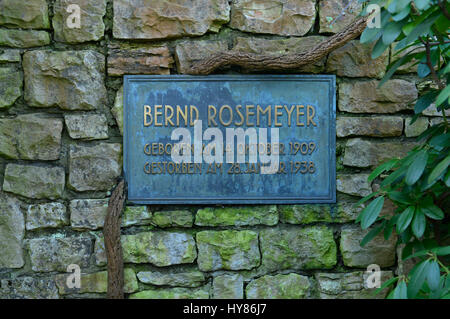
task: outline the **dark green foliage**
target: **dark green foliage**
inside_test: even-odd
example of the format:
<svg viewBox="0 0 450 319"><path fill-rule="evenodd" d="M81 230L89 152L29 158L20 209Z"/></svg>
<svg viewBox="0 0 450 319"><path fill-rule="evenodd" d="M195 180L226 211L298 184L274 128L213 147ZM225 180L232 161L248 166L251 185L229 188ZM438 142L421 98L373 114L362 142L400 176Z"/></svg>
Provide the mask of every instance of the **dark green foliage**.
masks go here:
<svg viewBox="0 0 450 319"><path fill-rule="evenodd" d="M450 139L449 124L444 112L450 108L450 38L450 5L449 1L429 0L385 0L359 1L368 4L378 4L381 8L381 28L366 28L361 37L361 43L375 42L372 58L376 58L392 45L394 58L380 84L382 85L393 76L398 68L406 64L416 63L418 76L422 78L429 77L433 82L433 87L419 97L415 104L413 122L428 108L435 107L443 115L443 121L430 127L417 138L420 144L410 151L406 157L399 159L393 159L377 167L369 177L369 182L382 177L379 190L362 199L359 204L372 200L360 214L357 219L363 229L373 227L360 244L364 246L378 234L383 232L385 240L389 238L395 230L398 235L398 244L404 244L402 255L403 260L413 259L416 263L410 272L387 281L378 291L395 285L388 298L404 299L409 298L450 298L450 272L448 267L450 256L450 229L448 221L450 213ZM398 207L393 216L380 216L386 196Z"/></svg>

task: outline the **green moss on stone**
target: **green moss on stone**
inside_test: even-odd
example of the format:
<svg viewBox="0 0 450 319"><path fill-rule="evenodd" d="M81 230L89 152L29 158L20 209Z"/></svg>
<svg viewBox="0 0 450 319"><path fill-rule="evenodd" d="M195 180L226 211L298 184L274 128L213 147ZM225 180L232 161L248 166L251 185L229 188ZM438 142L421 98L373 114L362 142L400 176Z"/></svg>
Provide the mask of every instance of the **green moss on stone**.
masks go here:
<svg viewBox="0 0 450 319"><path fill-rule="evenodd" d="M157 226L162 228L173 227L192 227L193 223L193 215L190 211L186 210L176 210L172 211L158 211L153 214L153 224Z"/></svg>
<svg viewBox="0 0 450 319"><path fill-rule="evenodd" d="M199 252L198 259L199 269L207 271L211 270L224 269L238 270L241 269L251 269L259 264L258 234L252 231L239 231L227 230L225 231L203 231L198 233L196 238Z"/></svg>
<svg viewBox="0 0 450 319"><path fill-rule="evenodd" d="M262 206L225 207L217 208L208 207L198 210L196 217L195 224L199 226L234 226L255 225L259 225L259 224L272 226L278 224L278 213L275 205L271 205L269 206L266 205Z"/></svg>
<svg viewBox="0 0 450 319"><path fill-rule="evenodd" d="M136 225L147 225L151 223L152 214L147 208L147 206L127 206L124 211L123 215L122 216L122 227L124 227Z"/></svg>
<svg viewBox="0 0 450 319"><path fill-rule="evenodd" d="M324 226L318 227L317 226L300 229L293 227L268 229L261 231L260 236L262 259L262 263L261 268L270 271L285 269L314 269L331 268L335 265L337 261L336 257L337 249L332 230Z"/></svg>
<svg viewBox="0 0 450 319"><path fill-rule="evenodd" d="M286 275L264 276L251 281L246 288L246 294L248 299L301 299L305 298L310 287L310 283L307 277L293 273Z"/></svg>

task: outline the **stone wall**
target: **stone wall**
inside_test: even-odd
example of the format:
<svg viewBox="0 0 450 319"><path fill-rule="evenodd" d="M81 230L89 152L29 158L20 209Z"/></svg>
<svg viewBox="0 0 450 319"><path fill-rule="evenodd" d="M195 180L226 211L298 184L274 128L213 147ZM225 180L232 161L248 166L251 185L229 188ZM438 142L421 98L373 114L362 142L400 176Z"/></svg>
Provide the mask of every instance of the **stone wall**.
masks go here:
<svg viewBox="0 0 450 319"><path fill-rule="evenodd" d="M107 274L102 231L109 195L122 173L122 74L188 74L192 62L213 53L234 50L277 55L305 50L345 27L361 8L356 5L338 20L334 20L348 0L274 0L270 1L236 0L159 1L152 0L0 0L0 298L97 298L106 296ZM411 126L407 120L413 115L411 104L428 84L418 82L411 73L415 67L406 67L379 90L377 85L393 55L389 52L374 60L370 59L371 47L354 40L322 60L290 73L336 74L338 83L337 142L338 203L334 205L201 206L127 206L122 221L126 298L370 298L372 291L365 285L366 267L373 262L381 266L384 278L389 278L397 269L395 238L385 241L380 237L362 249L359 244L365 232L353 223L359 211L352 205L378 185L366 182L371 169L388 158L403 155L415 142L414 137L441 118L431 112ZM65 284L68 264L78 264L82 270L81 289L69 289ZM78 4L81 9L81 29L67 28L68 4ZM251 69L227 68L217 73L252 73ZM392 213L394 207L386 207L384 214Z"/></svg>

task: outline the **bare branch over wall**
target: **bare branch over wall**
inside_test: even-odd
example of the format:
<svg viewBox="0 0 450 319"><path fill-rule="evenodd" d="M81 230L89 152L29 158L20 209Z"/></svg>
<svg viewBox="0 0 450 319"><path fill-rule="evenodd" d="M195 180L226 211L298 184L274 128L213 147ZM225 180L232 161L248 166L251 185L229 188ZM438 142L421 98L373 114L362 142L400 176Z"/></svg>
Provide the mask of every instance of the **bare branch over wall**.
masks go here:
<svg viewBox="0 0 450 319"><path fill-rule="evenodd" d="M259 54L241 52L232 50L212 55L202 60L194 62L191 66L189 73L195 75L207 75L219 68L233 65L252 69L253 70L282 70L295 69L305 65L313 63L321 59L333 51L341 47L351 40L355 39L362 33L371 17L369 14L368 16L358 18L342 31L328 38L311 49L301 53L291 53L278 56Z"/></svg>

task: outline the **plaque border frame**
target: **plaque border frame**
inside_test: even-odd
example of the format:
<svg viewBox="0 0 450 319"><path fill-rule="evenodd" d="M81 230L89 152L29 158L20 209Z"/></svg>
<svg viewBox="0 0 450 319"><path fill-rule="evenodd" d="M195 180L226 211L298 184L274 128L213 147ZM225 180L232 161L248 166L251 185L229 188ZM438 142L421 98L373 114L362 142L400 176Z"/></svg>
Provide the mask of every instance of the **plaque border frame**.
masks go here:
<svg viewBox="0 0 450 319"><path fill-rule="evenodd" d="M127 189L127 198L128 202L136 204L187 204L191 205L206 204L332 204L336 203L336 75L310 75L286 74L242 75L212 75L202 76L180 75L124 75L123 94L123 110L124 114L123 133L123 168L125 180L128 184L129 180L127 172L130 165L128 156L129 134L127 134L128 113L127 110L129 103L128 87L133 82L141 82L146 81L159 82L176 81L174 82L199 81L268 81L272 80L283 81L294 81L325 82L329 84L329 132L329 136L330 144L328 148L328 158L330 165L330 175L328 196L316 197L313 196L301 198L293 197L282 197L280 196L267 198L243 196L238 198L187 197L165 198L136 198L130 197Z"/></svg>

